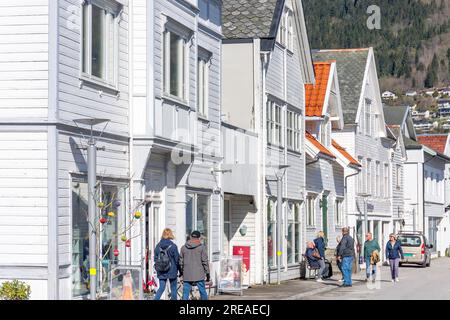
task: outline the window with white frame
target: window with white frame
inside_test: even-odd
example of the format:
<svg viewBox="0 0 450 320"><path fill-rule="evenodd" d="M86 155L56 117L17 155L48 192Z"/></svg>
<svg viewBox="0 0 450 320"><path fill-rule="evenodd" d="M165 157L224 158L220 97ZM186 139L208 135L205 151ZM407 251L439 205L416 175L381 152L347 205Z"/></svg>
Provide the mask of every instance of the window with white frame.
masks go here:
<svg viewBox="0 0 450 320"><path fill-rule="evenodd" d="M296 151L300 151L301 145L300 147L301 137L301 126L300 128L301 119L300 115L294 112L288 110L287 115L287 145L289 149Z"/></svg>
<svg viewBox="0 0 450 320"><path fill-rule="evenodd" d="M337 198L335 201L334 207L335 213L335 226L337 227L342 226L344 225L343 216L343 199Z"/></svg>
<svg viewBox="0 0 450 320"><path fill-rule="evenodd" d="M287 14L287 48L291 51L293 52L294 50L294 28L293 15L292 11L289 10Z"/></svg>
<svg viewBox="0 0 450 320"><path fill-rule="evenodd" d="M118 38L119 16L122 6L115 1L109 0L89 0L83 5L82 16L82 76L90 80L99 81L108 85L116 87L117 86L119 43Z"/></svg>
<svg viewBox="0 0 450 320"><path fill-rule="evenodd" d="M275 267L277 262L275 258L276 256L276 210L275 206L276 204L273 200L269 199L267 201L267 237L268 259L268 267Z"/></svg>
<svg viewBox="0 0 450 320"><path fill-rule="evenodd" d="M292 202L288 204L287 231L286 237L287 241L287 261L289 265L300 262L301 252L301 242L300 235L301 237L300 222L300 216L301 218L300 209L300 204Z"/></svg>
<svg viewBox="0 0 450 320"><path fill-rule="evenodd" d="M396 167L396 187L398 191L401 187L401 165L397 164Z"/></svg>
<svg viewBox="0 0 450 320"><path fill-rule="evenodd" d="M366 193L368 194L372 194L372 161L369 159L367 159L366 164Z"/></svg>
<svg viewBox="0 0 450 320"><path fill-rule="evenodd" d="M372 117L371 112L372 114L372 104L370 99L365 99L365 134L369 136L373 135L372 134L372 120L371 122Z"/></svg>
<svg viewBox="0 0 450 320"><path fill-rule="evenodd" d="M165 30L163 34L163 86L164 94L170 96L175 97L181 100L186 100L187 76L187 64L188 48L187 43L190 36L190 32L182 27L179 26L170 20L166 24Z"/></svg>
<svg viewBox="0 0 450 320"><path fill-rule="evenodd" d="M306 204L307 226L312 227L310 226L315 226L316 221L315 216L315 209L316 197L312 196L308 196L306 200Z"/></svg>
<svg viewBox="0 0 450 320"><path fill-rule="evenodd" d="M390 181L389 174L390 176L389 170L389 166L390 165L386 164L384 166L384 186L385 192L384 194L385 198L389 198L390 196Z"/></svg>
<svg viewBox="0 0 450 320"><path fill-rule="evenodd" d="M363 193L364 191L364 172L362 171L358 174L357 183L357 189L359 193ZM358 161L362 166L363 164L363 157L359 156L358 157Z"/></svg>
<svg viewBox="0 0 450 320"><path fill-rule="evenodd" d="M200 116L208 117L209 89L209 77L210 53L206 52L205 50L199 49L198 57L197 80L197 98L198 112Z"/></svg>
<svg viewBox="0 0 450 320"><path fill-rule="evenodd" d="M294 206L294 218L295 238L295 248L294 252L295 256L295 263L299 263L301 259L301 254L302 250L301 243L301 205L297 202Z"/></svg>
<svg viewBox="0 0 450 320"><path fill-rule="evenodd" d="M188 193L186 196L186 210L185 214L186 220L186 237L188 238L193 231L199 231L201 234L203 243L207 249L208 248L209 230L210 199L209 195L194 193Z"/></svg>
<svg viewBox="0 0 450 320"><path fill-rule="evenodd" d="M267 106L267 137L268 143L276 145L282 146L282 108L273 101L268 101Z"/></svg>
<svg viewBox="0 0 450 320"><path fill-rule="evenodd" d="M381 197L381 177L380 167L380 163L378 160L376 163L376 169L375 167L376 173L376 185L375 189L376 191L376 195L377 197Z"/></svg>
<svg viewBox="0 0 450 320"><path fill-rule="evenodd" d="M294 18L292 10L288 8L286 8L283 13L279 26L279 28L277 36L277 42L286 47L288 50L293 51L294 49Z"/></svg>

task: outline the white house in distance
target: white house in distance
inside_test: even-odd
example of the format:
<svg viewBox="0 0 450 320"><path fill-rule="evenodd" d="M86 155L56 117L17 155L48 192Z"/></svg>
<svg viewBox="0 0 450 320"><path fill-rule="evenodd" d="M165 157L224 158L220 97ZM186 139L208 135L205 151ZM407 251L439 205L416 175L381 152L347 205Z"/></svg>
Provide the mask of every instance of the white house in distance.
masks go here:
<svg viewBox="0 0 450 320"><path fill-rule="evenodd" d="M398 97L395 93L388 91L386 91L382 93L382 98L386 100L394 100L398 99Z"/></svg>
<svg viewBox="0 0 450 320"><path fill-rule="evenodd" d="M347 186L347 201L346 205L347 223L352 229L352 233L356 236L359 245L364 239L363 235L364 213L367 209L369 229L380 243L382 238L387 238L392 229L391 196L391 164L390 151L391 143L388 138L385 126L382 103L377 74L374 53L372 47L363 49L323 50L315 52L313 56L315 61L323 61L336 60L344 119L344 129L332 133L333 138L353 156L362 166L362 173L357 175L353 172L346 172Z"/></svg>
<svg viewBox="0 0 450 320"><path fill-rule="evenodd" d="M107 203L113 198L121 200L121 205L111 209L115 216L104 227L99 239L101 253L105 255L104 267L117 263L112 251L105 250L111 243L125 254L125 246L114 234L124 227L129 194L130 169L129 164L130 151L129 146L128 30L129 12L128 1L116 0L66 1L38 1L32 5L30 1L18 0L2 6L2 19L0 57L2 68L0 78L0 281L19 279L31 285L31 299L69 299L85 297L88 292L87 281L89 277L87 251L88 224L87 219L87 176L86 138L90 133L87 126L75 124L74 120L82 118L98 118L111 120L96 144L100 149L97 156L98 189L102 193L101 200ZM99 279L108 280L109 274L102 268L98 270ZM105 125L95 126L95 135L99 136ZM97 21L103 21L106 27L102 28Z"/></svg>
<svg viewBox="0 0 450 320"><path fill-rule="evenodd" d="M277 248L276 237L277 223L282 223L282 267L281 280L297 278L299 274L299 264L304 250L305 230L302 220L305 196L305 170L304 121L305 108L304 85L313 82L314 75L301 1L256 1L242 1L224 1L223 8L223 88L223 109L224 119L223 134L227 137L240 136L244 139L248 138L247 144L241 144L239 150L252 143L252 147L246 149L257 156L256 165L245 166L239 165L252 159L250 155L245 158L246 151L231 158L226 154L224 168L233 170L231 174L227 173L223 175L225 199L224 228L224 243L230 243L223 251L230 253L234 245L250 247L251 281L258 284L277 281ZM288 165L283 180L283 221L277 221L277 186L276 177L280 165ZM248 182L258 180L252 188ZM242 233L244 225L247 232Z"/></svg>

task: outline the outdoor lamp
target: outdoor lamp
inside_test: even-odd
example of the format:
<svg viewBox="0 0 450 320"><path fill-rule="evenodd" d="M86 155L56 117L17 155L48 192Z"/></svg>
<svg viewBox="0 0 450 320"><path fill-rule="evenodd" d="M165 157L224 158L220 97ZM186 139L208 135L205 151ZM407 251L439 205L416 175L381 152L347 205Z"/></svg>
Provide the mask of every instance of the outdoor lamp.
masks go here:
<svg viewBox="0 0 450 320"><path fill-rule="evenodd" d="M247 228L248 229L246 225L243 225L239 230L239 231L241 235L242 236L246 236L247 232Z"/></svg>

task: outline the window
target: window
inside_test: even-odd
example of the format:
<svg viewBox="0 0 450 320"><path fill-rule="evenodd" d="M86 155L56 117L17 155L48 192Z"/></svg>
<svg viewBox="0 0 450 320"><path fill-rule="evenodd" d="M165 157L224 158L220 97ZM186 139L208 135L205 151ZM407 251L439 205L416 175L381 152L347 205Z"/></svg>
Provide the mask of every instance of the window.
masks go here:
<svg viewBox="0 0 450 320"><path fill-rule="evenodd" d="M105 0L92 0L87 2L83 7L82 38L82 71L83 77L92 80L98 80L112 86L117 86L118 62L118 14L120 11L120 7L116 2Z"/></svg>
<svg viewBox="0 0 450 320"><path fill-rule="evenodd" d="M215 0L200 0L198 1L198 5L200 12L200 18L206 21L208 21L217 26L221 26L221 15L220 4Z"/></svg>
<svg viewBox="0 0 450 320"><path fill-rule="evenodd" d="M291 11L289 11L287 16L288 22L287 31L288 33L287 38L288 42L287 47L289 50L293 52L294 50L294 30L293 19L293 15Z"/></svg>
<svg viewBox="0 0 450 320"><path fill-rule="evenodd" d="M315 226L315 202L316 198L311 196L308 196L306 201L307 217L307 226Z"/></svg>
<svg viewBox="0 0 450 320"><path fill-rule="evenodd" d="M287 111L287 145L289 149L296 151L300 151L301 146L300 145L301 130L300 127L300 115L295 113L291 111Z"/></svg>
<svg viewBox="0 0 450 320"><path fill-rule="evenodd" d="M377 161L376 164L376 187L375 185L376 195L377 197L381 197L382 196L381 191L381 177L380 166L380 162Z"/></svg>
<svg viewBox="0 0 450 320"><path fill-rule="evenodd" d="M186 74L186 63L188 50L186 45L188 37L187 32L179 27L173 26L173 29L171 23L167 23L166 30L163 35L163 76L164 80L163 82L164 94L175 97L182 100L186 100L186 83L187 79Z"/></svg>
<svg viewBox="0 0 450 320"><path fill-rule="evenodd" d="M336 199L335 202L335 226L337 227L342 226L344 225L343 216L343 209L342 211L343 205L343 200L341 199Z"/></svg>
<svg viewBox="0 0 450 320"><path fill-rule="evenodd" d="M289 9L285 9L285 10L281 19L277 36L277 42L286 47L291 51L293 51L294 43L294 33L293 12Z"/></svg>
<svg viewBox="0 0 450 320"><path fill-rule="evenodd" d="M369 159L367 159L366 164L366 193L368 194L372 194L372 161Z"/></svg>
<svg viewBox="0 0 450 320"><path fill-rule="evenodd" d="M209 64L210 60L209 55L210 54L204 53L199 49L198 65L197 76L197 95L198 113L204 117L208 117L208 113L209 81Z"/></svg>
<svg viewBox="0 0 450 320"><path fill-rule="evenodd" d="M300 222L301 216L301 209L300 204L295 204L294 207L294 218L295 238L295 251L294 249L295 255L295 261L293 262L297 263L300 262L301 258L301 250L302 252L301 243L301 220Z"/></svg>
<svg viewBox="0 0 450 320"><path fill-rule="evenodd" d="M187 194L186 211L186 238L189 238L190 234L196 230L200 232L202 236L203 243L207 249L208 248L209 216L210 207L209 204L210 196L199 194Z"/></svg>
<svg viewBox="0 0 450 320"><path fill-rule="evenodd" d="M390 196L390 188L389 171L389 165L387 164L385 164L384 173L384 177L385 195L384 193L385 198L389 198Z"/></svg>
<svg viewBox="0 0 450 320"><path fill-rule="evenodd" d="M281 146L282 144L282 111L281 107L273 102L269 101L267 105L267 125L268 143Z"/></svg>
<svg viewBox="0 0 450 320"><path fill-rule="evenodd" d="M267 205L267 237L268 259L268 267L275 267L277 262L275 258L276 256L275 252L276 248L276 210L274 201L269 199Z"/></svg>
<svg viewBox="0 0 450 320"><path fill-rule="evenodd" d="M99 238L98 239L100 245L99 252L103 258L101 267L97 265L98 271L98 285L101 292L107 293L109 290L109 279L111 267L118 264L121 256L118 258L114 256L114 251L117 247L121 253L125 251L125 245L119 238L125 231L124 223L125 218L127 186L123 185L116 185L103 183L99 185L98 203L103 202L106 206L100 211L101 216L107 218L107 222L100 226ZM88 184L83 180L78 180L74 179L72 186L72 293L73 297L79 297L89 294L89 233L88 210ZM113 218L107 214L111 212L115 213Z"/></svg>
<svg viewBox="0 0 450 320"><path fill-rule="evenodd" d="M295 249L295 240L294 236L295 230L295 224L294 209L295 205L293 203L289 203L287 215L288 215L287 220L287 260L288 264L293 264L295 259L294 253Z"/></svg>
<svg viewBox="0 0 450 320"><path fill-rule="evenodd" d="M396 187L398 191L401 187L401 166L397 164L396 167Z"/></svg>
<svg viewBox="0 0 450 320"><path fill-rule="evenodd" d="M357 181L358 185L357 184L357 189L359 193L363 193L364 191L364 173L362 170L358 175ZM363 157L359 156L358 157L358 161L362 166L363 164Z"/></svg>
<svg viewBox="0 0 450 320"><path fill-rule="evenodd" d="M372 134L371 118L372 107L371 100L367 99L365 99L365 134L369 136L373 135Z"/></svg>

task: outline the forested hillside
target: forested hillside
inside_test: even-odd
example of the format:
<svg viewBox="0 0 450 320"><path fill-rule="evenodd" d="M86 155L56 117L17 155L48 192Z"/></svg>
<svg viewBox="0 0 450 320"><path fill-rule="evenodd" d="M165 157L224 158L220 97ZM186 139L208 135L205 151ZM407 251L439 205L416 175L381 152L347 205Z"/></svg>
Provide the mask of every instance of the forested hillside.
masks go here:
<svg viewBox="0 0 450 320"><path fill-rule="evenodd" d="M311 46L314 49L339 48L349 48L373 46L375 49L379 73L383 89L397 90L450 85L450 0L303 0ZM370 5L380 6L381 28L372 30L367 27L367 21L370 15L367 10Z"/></svg>

